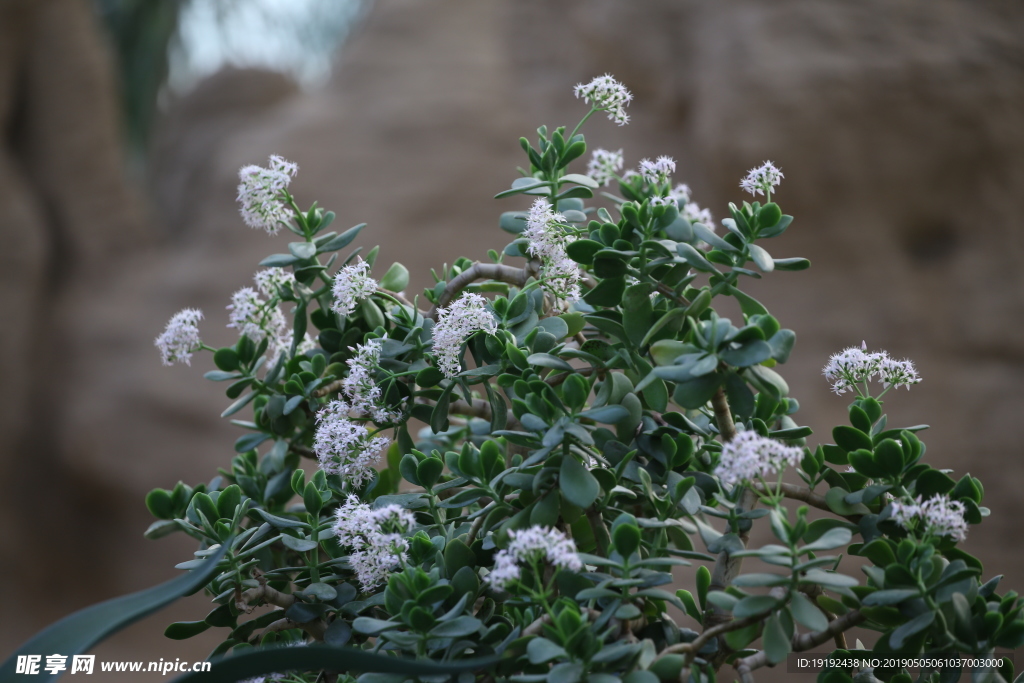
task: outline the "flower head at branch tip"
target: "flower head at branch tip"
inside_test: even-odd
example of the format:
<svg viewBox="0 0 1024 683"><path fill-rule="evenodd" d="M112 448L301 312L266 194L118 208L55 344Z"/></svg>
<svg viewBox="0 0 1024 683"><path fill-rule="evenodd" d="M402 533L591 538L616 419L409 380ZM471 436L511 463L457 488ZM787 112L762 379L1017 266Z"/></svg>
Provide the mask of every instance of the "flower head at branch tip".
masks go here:
<svg viewBox="0 0 1024 683"><path fill-rule="evenodd" d="M358 262L344 267L335 276L333 284L333 293L334 301L332 306L333 310L343 316L347 316L354 312L359 302L371 296L378 289L378 282L367 274L370 267L367 262L360 260Z"/></svg>
<svg viewBox="0 0 1024 683"><path fill-rule="evenodd" d="M268 347L269 362L272 364L276 362L282 353L289 354L294 337L294 330L290 328L285 328L278 336L272 337ZM316 342L307 332L301 341L297 344L295 352L296 356L301 356L317 348Z"/></svg>
<svg viewBox="0 0 1024 683"><path fill-rule="evenodd" d="M623 150L612 151L599 148L593 152L587 168L587 174L596 181L599 185L604 186L609 185L618 172L622 170L624 163L623 154Z"/></svg>
<svg viewBox="0 0 1024 683"><path fill-rule="evenodd" d="M538 198L532 206L527 219L527 228L522 234L528 241L527 250L529 254L541 260L545 271L544 289L553 296L571 303L579 300L581 295L579 282L583 279L579 267L567 254L566 246L576 238L566 234L559 224L565 222L565 217L553 211L552 205L542 198Z"/></svg>
<svg viewBox="0 0 1024 683"><path fill-rule="evenodd" d="M921 379L912 361L907 359L901 360L897 360L886 356L880 363L878 372L884 388L905 386L909 389L910 385L919 383Z"/></svg>
<svg viewBox="0 0 1024 683"><path fill-rule="evenodd" d="M691 194L691 189L686 183L678 183L675 187L668 192L667 196L675 201L681 208L683 204L690 202Z"/></svg>
<svg viewBox="0 0 1024 683"><path fill-rule="evenodd" d="M554 567L575 572L580 571L583 567L574 542L558 529L538 526L534 526L523 530L513 530L509 532L510 542L507 548L496 553L493 569L486 579L494 587L500 589L505 588L510 582L521 579L521 570L523 566L543 562Z"/></svg>
<svg viewBox="0 0 1024 683"><path fill-rule="evenodd" d="M760 166L750 170L747 174L740 182L739 187L753 195L771 193L777 185L779 185L784 176L780 169L775 166L772 161L766 161Z"/></svg>
<svg viewBox="0 0 1024 683"><path fill-rule="evenodd" d="M231 303L226 307L229 312L229 322L227 327L237 329L254 342L259 343L269 335L272 339L283 335L286 328L286 321L278 306L270 306L260 298L256 291L250 287L244 287L232 294Z"/></svg>
<svg viewBox="0 0 1024 683"><path fill-rule="evenodd" d="M333 400L317 413L317 427L314 439L313 449L325 473L338 475L351 488L355 488L372 479L375 473L374 468L380 453L388 447L389 443L388 439L381 436L371 437L366 427L350 419L351 407L342 400Z"/></svg>
<svg viewBox="0 0 1024 683"><path fill-rule="evenodd" d="M273 154L270 158L269 168L252 165L245 166L239 170L240 183L238 187L237 201L240 205L240 213L245 223L255 229L262 229L272 236L280 230L280 226L290 220L291 212L281 197L298 171L297 165Z"/></svg>
<svg viewBox="0 0 1024 683"><path fill-rule="evenodd" d="M198 328L198 322L203 319L203 313L197 309L183 309L170 319L163 333L155 339L155 346L159 349L163 365L169 366L176 362L182 362L189 365L193 353L201 347L201 341Z"/></svg>
<svg viewBox="0 0 1024 683"><path fill-rule="evenodd" d="M619 82L609 74L596 77L587 84L578 84L574 90L576 98L582 98L593 107L599 110L606 111L609 119L621 126L629 122L629 117L625 112L625 107L633 98L632 94Z"/></svg>
<svg viewBox="0 0 1024 683"><path fill-rule="evenodd" d="M803 457L803 448L787 446L779 441L760 436L756 431L741 431L730 441L724 444L719 461L714 473L724 484L733 486L766 478L780 473L787 466L796 466Z"/></svg>
<svg viewBox="0 0 1024 683"><path fill-rule="evenodd" d="M681 215L692 223L700 223L714 232L715 230L714 220L710 210L706 208L702 208L694 202L689 201L681 207Z"/></svg>
<svg viewBox="0 0 1024 683"><path fill-rule="evenodd" d="M649 185L662 185L667 182L676 169L675 161L670 157L662 155L654 161L647 159L642 159L639 164L639 173Z"/></svg>
<svg viewBox="0 0 1024 683"><path fill-rule="evenodd" d="M921 523L924 533L934 536L948 536L958 542L966 539L968 525L965 519L966 509L963 502L952 500L946 495L938 495L925 500L920 495L911 503L896 501L891 502L891 518L906 530L913 531Z"/></svg>
<svg viewBox="0 0 1024 683"><path fill-rule="evenodd" d="M380 354L385 338L377 338L357 346L353 357L348 360L349 374L343 381L342 390L349 401L352 409L370 416L378 424L383 424L398 418L399 414L386 408L382 404L383 399L380 385L375 381L374 376L379 367Z"/></svg>
<svg viewBox="0 0 1024 683"><path fill-rule="evenodd" d="M333 532L340 544L351 549L349 560L364 590L370 590L386 581L389 574L399 569L406 558L409 543L404 536L416 526L415 518L411 512L394 504L374 509L362 502L355 496L349 496L345 504L336 510Z"/></svg>
<svg viewBox="0 0 1024 683"><path fill-rule="evenodd" d="M279 295L279 290L290 286L294 286L295 280L293 273L280 267L273 267L264 269L256 272L253 278L258 290L263 296L270 297L274 297Z"/></svg>
<svg viewBox="0 0 1024 683"><path fill-rule="evenodd" d="M492 335L497 332L497 324L493 314L488 310L486 299L479 294L464 293L461 297L452 302L448 307L440 311L437 322L433 329L433 351L438 367L450 380L461 372L461 363L460 359L462 347L466 340L478 331L483 331Z"/></svg>
<svg viewBox="0 0 1024 683"><path fill-rule="evenodd" d="M866 352L866 342L860 347L849 347L838 353L831 356L829 361L823 369L824 377L833 384L832 388L835 393L840 395L860 384L865 383L878 376L885 389L892 387L909 386L920 382L921 379L911 360L896 360L891 358L886 351Z"/></svg>

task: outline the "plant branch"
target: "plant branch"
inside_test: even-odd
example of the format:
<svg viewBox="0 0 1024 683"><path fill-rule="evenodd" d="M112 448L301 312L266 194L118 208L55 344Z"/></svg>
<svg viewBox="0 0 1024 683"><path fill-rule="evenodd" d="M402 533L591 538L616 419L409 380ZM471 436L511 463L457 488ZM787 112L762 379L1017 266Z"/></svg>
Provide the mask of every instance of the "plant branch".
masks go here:
<svg viewBox="0 0 1024 683"><path fill-rule="evenodd" d="M242 612L249 613L261 601L286 609L292 606L297 601L294 595L282 593L266 584L265 580L262 576L258 576L259 586L244 591L236 600L235 607Z"/></svg>
<svg viewBox="0 0 1024 683"><path fill-rule="evenodd" d="M737 436L737 432L728 401L725 393L724 388L719 388L712 398L711 401L716 421L723 443L727 443Z"/></svg>
<svg viewBox="0 0 1024 683"><path fill-rule="evenodd" d="M762 483L751 483L751 487L758 492L771 495L780 492L787 498L804 502L812 506L825 511L832 512L828 506L825 497L805 487L793 484L785 483L780 484L778 488L771 486L766 486Z"/></svg>
<svg viewBox="0 0 1024 683"><path fill-rule="evenodd" d="M268 633L294 629L301 629L318 641L323 641L323 637L326 630L326 623L321 619L305 623L299 623L287 618L283 618L275 621L268 625L264 631L264 635Z"/></svg>
<svg viewBox="0 0 1024 683"><path fill-rule="evenodd" d="M824 630L795 636L792 641L792 651L797 652L804 651L822 644L849 629L863 622L865 618L859 610L852 610L845 615L834 620ZM736 661L734 667L744 683L750 683L754 681L752 671L768 664L767 654L762 651L756 654Z"/></svg>
<svg viewBox="0 0 1024 683"><path fill-rule="evenodd" d="M740 619L736 619L715 626L706 630L691 642L675 644L665 648L656 657L654 662L666 655L676 653L683 653L687 654L685 666L689 666L693 658L709 640L725 633L742 628L758 622L768 617L775 610L773 608L763 612ZM777 587L768 592L771 596L781 600L786 596L787 591L785 587Z"/></svg>
<svg viewBox="0 0 1024 683"><path fill-rule="evenodd" d="M488 264L476 262L447 283L445 288L440 295L436 304L426 316L436 321L439 311L445 307L464 289L473 282L480 279L489 279L507 283L522 288L532 274L530 267L524 268L517 268L501 264Z"/></svg>

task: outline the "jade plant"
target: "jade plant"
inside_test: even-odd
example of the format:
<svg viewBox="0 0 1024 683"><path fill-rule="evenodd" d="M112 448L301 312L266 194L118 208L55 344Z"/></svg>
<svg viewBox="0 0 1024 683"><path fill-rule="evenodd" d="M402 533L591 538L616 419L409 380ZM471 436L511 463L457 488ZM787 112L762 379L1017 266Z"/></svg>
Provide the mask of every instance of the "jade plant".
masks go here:
<svg viewBox="0 0 1024 683"><path fill-rule="evenodd" d="M1022 601L959 545L987 514L980 481L927 465L921 426L890 426L882 404L922 381L913 364L855 342L828 360L817 401L848 401L849 423L831 429L829 443L815 443L779 370L792 354L797 336L743 289L748 280L806 270L806 258L775 258L767 249L794 221L774 200L784 175L771 161L749 171L719 224L673 177L675 162L664 156L624 171L623 151L594 150L587 163L583 124L599 112L623 126L631 94L610 75L575 88L588 107L575 129L539 127L535 140L520 139L525 161L509 187L495 196L508 206L497 222L509 243L480 262L460 257L432 273L435 285L413 296L405 266L380 267L379 250L348 249L364 226L331 232L336 216L315 204L305 209L288 189L298 166L279 157L242 169L238 197L244 222L257 229L295 234L286 252L264 258L252 284L232 295L228 318L240 335L235 345L214 349L201 342L199 310L182 310L156 342L165 364L188 363L195 352L210 351L216 366L205 378L226 385L226 417L241 430L231 459L211 482L151 491L145 502L157 519L146 535L189 534L200 547L179 569L204 568L211 612L168 626L166 635L180 640L214 628L224 637L211 656L225 662L260 656L257 681L357 680L363 683L446 680L524 683L626 683L754 681L763 667L794 666L800 652L817 663L818 681L957 681L964 661L973 681L1012 681L1014 664L1002 653L1024 644ZM318 658L326 648L378 656L333 669ZM748 538L756 524L768 527L773 542L756 548ZM742 312L732 320L718 313L724 299ZM411 669L388 667L397 660L415 662Z"/></svg>

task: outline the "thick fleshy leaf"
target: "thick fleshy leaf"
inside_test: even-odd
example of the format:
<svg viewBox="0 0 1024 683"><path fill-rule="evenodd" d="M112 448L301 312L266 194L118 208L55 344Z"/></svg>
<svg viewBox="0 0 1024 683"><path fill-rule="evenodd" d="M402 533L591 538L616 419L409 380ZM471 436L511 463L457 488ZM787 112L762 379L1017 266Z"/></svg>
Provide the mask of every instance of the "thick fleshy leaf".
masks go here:
<svg viewBox="0 0 1024 683"><path fill-rule="evenodd" d="M160 609L179 598L194 593L207 583L216 573L218 563L230 545L230 541L191 572L152 588L97 604L74 613L38 633L21 646L0 668L0 680L14 680L18 655L47 654L58 653L69 657L86 651L112 634ZM34 677L36 681L54 681L60 674L49 674L44 672Z"/></svg>

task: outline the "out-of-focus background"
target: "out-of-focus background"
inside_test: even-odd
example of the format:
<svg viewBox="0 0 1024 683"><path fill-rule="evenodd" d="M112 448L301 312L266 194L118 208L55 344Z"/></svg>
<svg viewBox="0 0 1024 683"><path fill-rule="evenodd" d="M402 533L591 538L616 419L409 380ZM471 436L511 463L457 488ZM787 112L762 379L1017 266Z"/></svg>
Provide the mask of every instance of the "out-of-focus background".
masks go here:
<svg viewBox="0 0 1024 683"><path fill-rule="evenodd" d="M237 168L277 153L300 164L294 193L336 211L340 227L368 221L360 243L381 245L381 265L400 260L412 270L414 288L429 284L429 268L505 245L497 214L527 206L523 198L495 201L524 161L516 139L542 124L573 126L585 109L571 94L573 84L610 71L636 94L625 129L596 117L585 130L592 146L624 147L628 166L659 153L675 157L696 201L722 218L727 202L743 199L737 181L747 169L772 158L787 175L776 198L797 220L772 252L812 259L810 272L774 274L753 288L800 341L784 373L803 408L797 417L827 443L831 426L844 420L847 398L833 396L819 372L829 353L862 341L918 363L924 383L886 401L891 423L933 425L924 435L934 465L982 477L992 517L972 531L965 545L1014 588L1024 588L1024 554L1019 545L1024 398L1024 5L1000 0L889 1L522 0L3 0L0 4L0 429L1 659L38 628L88 604L167 580L195 548L188 538L142 539L150 520L142 499L152 487L204 481L230 462L235 429L217 416L226 404L220 386L202 380L208 356L187 367L163 368L151 342L172 314L186 306L205 310L204 339L214 345L233 341L224 306L266 253L283 251L287 237L272 238L243 226L234 203ZM101 659L203 659L218 639L210 633L183 643L162 638L169 620L203 618L203 597L195 597L134 627L96 650Z"/></svg>

